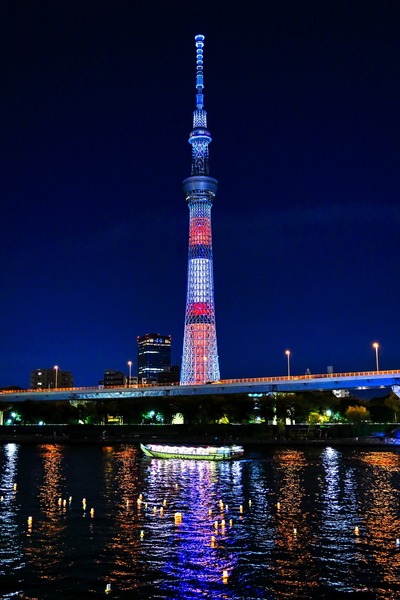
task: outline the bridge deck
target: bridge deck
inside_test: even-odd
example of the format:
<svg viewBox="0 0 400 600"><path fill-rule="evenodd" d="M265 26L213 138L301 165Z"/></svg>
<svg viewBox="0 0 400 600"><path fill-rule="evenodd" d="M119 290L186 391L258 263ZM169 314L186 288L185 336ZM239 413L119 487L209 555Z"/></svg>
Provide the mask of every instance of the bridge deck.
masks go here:
<svg viewBox="0 0 400 600"><path fill-rule="evenodd" d="M81 387L46 390L21 390L15 391L3 390L0 394L0 400L15 402L29 400L57 401L64 400L94 400L166 396L179 396L221 394L258 393L290 392L345 389L349 390L390 387L400 384L400 370L359 372L274 377L231 379L203 385L187 385L171 384L167 385L147 384L135 384L129 387L104 388L100 387Z"/></svg>

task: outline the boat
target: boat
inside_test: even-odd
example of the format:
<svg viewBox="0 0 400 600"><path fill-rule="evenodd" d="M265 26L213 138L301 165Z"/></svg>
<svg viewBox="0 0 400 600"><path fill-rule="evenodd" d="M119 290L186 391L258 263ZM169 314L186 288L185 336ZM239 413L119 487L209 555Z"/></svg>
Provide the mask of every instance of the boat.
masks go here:
<svg viewBox="0 0 400 600"><path fill-rule="evenodd" d="M239 458L243 456L244 450L242 446L235 445L225 446L186 446L174 445L152 444L144 444L140 443L140 447L145 455L153 458L174 459L209 460L213 461L230 460Z"/></svg>

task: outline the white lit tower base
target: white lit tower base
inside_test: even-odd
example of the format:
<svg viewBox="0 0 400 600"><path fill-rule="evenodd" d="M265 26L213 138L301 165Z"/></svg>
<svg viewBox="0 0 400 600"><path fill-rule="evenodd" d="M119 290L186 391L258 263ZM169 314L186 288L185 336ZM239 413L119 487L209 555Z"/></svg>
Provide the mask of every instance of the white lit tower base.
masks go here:
<svg viewBox="0 0 400 600"><path fill-rule="evenodd" d="M209 177L208 146L212 138L207 128L207 115L203 105L203 56L204 36L199 35L195 37L196 49L196 86L197 90L196 101L196 109L193 116L193 129L188 139L192 147L192 175L183 181L183 190L188 204L190 216L187 295L182 363L180 384L200 384L220 379L215 322L211 214L212 203L216 193L218 183L216 179Z"/></svg>

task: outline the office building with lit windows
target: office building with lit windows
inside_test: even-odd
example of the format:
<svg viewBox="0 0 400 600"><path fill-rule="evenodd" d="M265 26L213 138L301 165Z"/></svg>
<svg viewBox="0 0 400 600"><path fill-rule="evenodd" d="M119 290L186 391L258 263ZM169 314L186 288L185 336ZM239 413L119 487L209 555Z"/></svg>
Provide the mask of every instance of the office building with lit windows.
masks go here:
<svg viewBox="0 0 400 600"><path fill-rule="evenodd" d="M165 336L153 333L150 333L143 336L138 336L137 341L137 373L139 382L157 383L159 379L159 374L170 370L171 366L171 343L172 339L170 335Z"/></svg>
<svg viewBox="0 0 400 600"><path fill-rule="evenodd" d="M30 378L30 389L46 389L65 388L69 388L74 386L72 371L65 371L58 368L47 368L45 369L36 369L31 371Z"/></svg>

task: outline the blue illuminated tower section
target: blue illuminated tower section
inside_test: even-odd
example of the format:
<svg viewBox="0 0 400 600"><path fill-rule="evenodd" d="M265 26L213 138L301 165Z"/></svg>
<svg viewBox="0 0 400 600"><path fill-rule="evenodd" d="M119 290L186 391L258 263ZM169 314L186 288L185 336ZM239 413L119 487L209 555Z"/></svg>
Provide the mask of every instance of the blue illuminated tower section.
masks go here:
<svg viewBox="0 0 400 600"><path fill-rule="evenodd" d="M196 52L196 108L193 114L193 129L188 137L192 148L192 157L191 176L183 180L183 190L188 204L190 221L189 230L188 275L183 352L180 384L200 384L220 379L216 332L214 297L211 215L211 210L218 184L217 180L209 176L209 146L211 135L207 128L207 114L204 108L203 50L205 37L198 34L195 38Z"/></svg>

